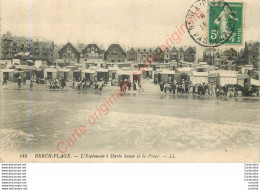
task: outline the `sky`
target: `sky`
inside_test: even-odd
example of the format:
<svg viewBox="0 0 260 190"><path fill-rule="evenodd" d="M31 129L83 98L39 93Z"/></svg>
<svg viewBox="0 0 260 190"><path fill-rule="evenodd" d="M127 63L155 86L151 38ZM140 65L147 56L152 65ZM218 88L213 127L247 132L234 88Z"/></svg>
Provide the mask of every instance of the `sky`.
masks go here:
<svg viewBox="0 0 260 190"><path fill-rule="evenodd" d="M195 1L193 0L86 0L42 1L19 1L3 0L0 5L1 27L1 34L6 33L6 31L11 31L12 35L19 36L36 37L40 39L54 40L56 44L64 44L69 41L73 43L81 42L86 44L93 43L102 44L106 49L109 44L118 43L125 47L154 47L164 43L171 34L176 31L176 27L181 26L185 21L185 17L190 7ZM244 40L259 40L260 28L260 9L258 0L246 0L244 3L244 29L243 34ZM187 32L182 37L181 41L178 46L190 45L194 46L196 45Z"/></svg>

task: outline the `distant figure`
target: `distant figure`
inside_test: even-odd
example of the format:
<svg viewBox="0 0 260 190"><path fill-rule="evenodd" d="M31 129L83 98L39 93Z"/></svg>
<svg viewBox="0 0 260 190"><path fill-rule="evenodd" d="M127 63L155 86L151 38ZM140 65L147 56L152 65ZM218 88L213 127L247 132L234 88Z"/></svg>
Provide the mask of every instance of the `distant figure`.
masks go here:
<svg viewBox="0 0 260 190"><path fill-rule="evenodd" d="M6 75L4 75L3 80L2 86L3 85L5 85L3 84L7 85L7 79Z"/></svg>
<svg viewBox="0 0 260 190"><path fill-rule="evenodd" d="M30 88L31 90L33 86L33 82L31 77L30 82Z"/></svg>
<svg viewBox="0 0 260 190"><path fill-rule="evenodd" d="M18 88L21 88L21 76L19 76L18 79Z"/></svg>
<svg viewBox="0 0 260 190"><path fill-rule="evenodd" d="M133 90L137 90L137 86L136 81L134 81L133 88Z"/></svg>
<svg viewBox="0 0 260 190"><path fill-rule="evenodd" d="M162 81L160 84L160 89L162 93L164 89L164 83Z"/></svg>

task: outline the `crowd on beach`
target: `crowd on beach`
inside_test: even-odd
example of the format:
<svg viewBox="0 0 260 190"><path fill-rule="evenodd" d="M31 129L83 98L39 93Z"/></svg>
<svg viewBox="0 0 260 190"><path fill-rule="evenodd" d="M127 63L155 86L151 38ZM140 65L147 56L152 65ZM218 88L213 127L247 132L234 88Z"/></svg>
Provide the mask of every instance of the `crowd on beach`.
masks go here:
<svg viewBox="0 0 260 190"><path fill-rule="evenodd" d="M228 85L220 86L222 85L217 85L216 82L202 83L193 84L189 82L182 80L182 81L178 83L170 82L163 82L159 83L160 88L161 92L167 93L168 92L174 94L189 94L206 95L220 97L224 96L235 97L239 96L240 93L241 95L242 96L249 96L254 95L259 96L259 88L254 86L250 86L242 87L238 85Z"/></svg>
<svg viewBox="0 0 260 190"><path fill-rule="evenodd" d="M143 90L142 85L142 83L137 81L138 80L134 80L132 84L131 81L126 79L124 80L125 81L121 80L119 86L120 86L120 90L125 92L127 90L131 90L131 89L135 91L137 90L141 91L139 90Z"/></svg>
<svg viewBox="0 0 260 190"><path fill-rule="evenodd" d="M247 85L243 87L239 85L222 85L224 86L219 85L215 82L202 83L192 84L193 82L182 79L183 80L178 82L164 81L159 83L161 93L178 94L192 94L214 96L218 97L227 96L231 97L244 96L259 96L259 87L251 85ZM79 91L83 90L85 91L89 88L95 89L97 91L101 91L105 85L109 87L119 85L121 91L126 93L126 90L144 91L141 81L135 80L132 82L128 79L120 80L118 85L117 82L101 80L99 81L92 81L85 78L79 79L74 78L72 82L72 88ZM33 86L33 82L41 84L45 84L50 89L63 89L66 85L66 79L62 77L59 79L52 79L50 76L49 78L39 79L35 79L31 78L30 83L30 90ZM18 88L21 88L22 81L24 84L26 80L22 80L20 74L17 79ZM4 76L2 85L7 85L7 80Z"/></svg>
<svg viewBox="0 0 260 190"><path fill-rule="evenodd" d="M60 79L54 79L48 78L50 79L45 79L46 86L50 89L63 89L66 85L66 81L63 77L59 80Z"/></svg>

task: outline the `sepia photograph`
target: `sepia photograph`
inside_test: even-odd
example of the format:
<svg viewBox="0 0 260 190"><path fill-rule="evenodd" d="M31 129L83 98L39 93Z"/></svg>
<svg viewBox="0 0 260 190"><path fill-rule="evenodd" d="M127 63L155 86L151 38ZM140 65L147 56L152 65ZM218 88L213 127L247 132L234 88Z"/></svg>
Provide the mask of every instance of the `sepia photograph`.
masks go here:
<svg viewBox="0 0 260 190"><path fill-rule="evenodd" d="M0 162L29 162L112 163L229 163L260 162L260 157L260 39L260 5L258 0L107 0L52 0L46 1L30 0L2 0L0 6Z"/></svg>

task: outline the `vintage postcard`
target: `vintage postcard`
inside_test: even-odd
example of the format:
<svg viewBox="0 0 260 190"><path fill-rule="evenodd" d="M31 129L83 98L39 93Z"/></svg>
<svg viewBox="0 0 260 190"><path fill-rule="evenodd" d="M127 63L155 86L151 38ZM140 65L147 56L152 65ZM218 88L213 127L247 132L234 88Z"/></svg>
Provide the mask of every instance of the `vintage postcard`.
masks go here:
<svg viewBox="0 0 260 190"><path fill-rule="evenodd" d="M14 1L4 0L0 2L1 47L0 52L0 162L132 162L136 163L153 162L260 162L260 99L259 95L260 83L260 8L258 0L104 0L51 0L47 1L29 0Z"/></svg>

